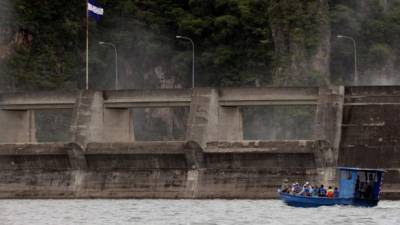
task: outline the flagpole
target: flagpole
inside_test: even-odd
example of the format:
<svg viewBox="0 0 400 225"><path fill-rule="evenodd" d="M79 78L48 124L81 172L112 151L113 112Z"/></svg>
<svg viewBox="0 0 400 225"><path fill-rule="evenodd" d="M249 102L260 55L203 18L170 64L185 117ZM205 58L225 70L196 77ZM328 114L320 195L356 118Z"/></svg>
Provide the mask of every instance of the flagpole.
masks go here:
<svg viewBox="0 0 400 225"><path fill-rule="evenodd" d="M89 28L88 15L88 4L87 0L86 1L86 90L90 89L89 88L89 61L88 63L89 57L89 40L88 35L89 37L89 33L88 26Z"/></svg>

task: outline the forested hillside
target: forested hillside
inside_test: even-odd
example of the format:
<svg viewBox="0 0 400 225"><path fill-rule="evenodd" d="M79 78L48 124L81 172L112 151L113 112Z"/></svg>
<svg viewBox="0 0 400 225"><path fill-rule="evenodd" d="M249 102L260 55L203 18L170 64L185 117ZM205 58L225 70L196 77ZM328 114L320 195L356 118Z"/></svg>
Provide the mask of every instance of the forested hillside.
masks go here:
<svg viewBox="0 0 400 225"><path fill-rule="evenodd" d="M196 47L196 86L261 86L270 85L285 86L320 85L352 83L354 63L352 41L335 38L339 34L353 37L357 44L360 84L400 84L398 77L400 45L400 0L117 0L98 0L105 10L105 15L99 22L89 21L90 57L90 87L97 89L110 89L114 87L114 53L111 47L98 45L99 41L113 42L118 47L120 88L162 88L189 87L191 80L191 46L189 42L175 39L176 35L188 36L194 40ZM71 89L83 87L85 71L86 3L81 0L60 1L40 0L0 0L0 86L2 90L51 89Z"/></svg>

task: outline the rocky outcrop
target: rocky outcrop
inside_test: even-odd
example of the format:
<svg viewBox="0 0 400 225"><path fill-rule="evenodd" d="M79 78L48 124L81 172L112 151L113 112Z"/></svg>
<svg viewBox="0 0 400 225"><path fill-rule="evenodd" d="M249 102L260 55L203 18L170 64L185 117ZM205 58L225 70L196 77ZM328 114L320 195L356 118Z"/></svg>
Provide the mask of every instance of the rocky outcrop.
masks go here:
<svg viewBox="0 0 400 225"><path fill-rule="evenodd" d="M275 85L284 86L315 85L329 84L329 66L330 44L329 8L327 0L303 0L299 1L291 0L274 0L271 4L269 12L270 25L275 48L275 65L273 71Z"/></svg>

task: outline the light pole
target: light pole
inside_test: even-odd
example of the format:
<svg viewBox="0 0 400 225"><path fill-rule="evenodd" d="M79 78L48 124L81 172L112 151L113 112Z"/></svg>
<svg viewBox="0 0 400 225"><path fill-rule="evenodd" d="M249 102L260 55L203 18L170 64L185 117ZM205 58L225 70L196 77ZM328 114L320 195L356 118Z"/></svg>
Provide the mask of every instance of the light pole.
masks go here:
<svg viewBox="0 0 400 225"><path fill-rule="evenodd" d="M182 39L189 40L191 42L192 46L192 88L194 88L195 76L195 46L193 40L191 38L184 36L176 36L177 39Z"/></svg>
<svg viewBox="0 0 400 225"><path fill-rule="evenodd" d="M115 52L115 90L118 90L118 55L116 46L113 43L100 41L99 44L104 46L107 45L113 47L113 48Z"/></svg>
<svg viewBox="0 0 400 225"><path fill-rule="evenodd" d="M337 35L337 38L342 38L350 40L353 42L354 50L354 84L358 85L358 81L357 64L357 53L356 40L355 42L354 38L347 36L341 35Z"/></svg>

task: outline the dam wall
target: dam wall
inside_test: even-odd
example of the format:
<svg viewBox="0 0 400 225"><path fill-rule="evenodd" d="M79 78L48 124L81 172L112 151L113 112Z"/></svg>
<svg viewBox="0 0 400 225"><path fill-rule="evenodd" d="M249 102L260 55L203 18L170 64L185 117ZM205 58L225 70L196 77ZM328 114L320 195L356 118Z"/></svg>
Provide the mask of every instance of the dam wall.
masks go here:
<svg viewBox="0 0 400 225"><path fill-rule="evenodd" d="M207 149L202 149L196 142L106 143L88 143L84 150L77 143L29 144L0 144L0 198L247 198L252 199L276 197L276 189L282 181L282 176L294 180L303 180L316 181L318 162L315 158L315 152L324 144L313 141L287 141L283 142L219 142L209 143Z"/></svg>
<svg viewBox="0 0 400 225"><path fill-rule="evenodd" d="M294 88L203 88L187 89L51 92L6 93L0 95L0 128L6 132L0 132L0 198L252 198L277 198L276 189L286 177L293 182L311 182L315 184L336 185L336 166L377 167L388 170L384 179L383 198L400 199L400 172L398 143L400 127L398 117L400 98L400 87L362 87ZM244 140L241 106L310 106L315 108L315 114L312 137L308 140ZM138 141L133 126L135 122L131 108L156 108L161 107L187 107L189 111L184 141ZM65 141L44 144L38 140L35 120L38 110L61 110L71 111L70 138Z"/></svg>
<svg viewBox="0 0 400 225"><path fill-rule="evenodd" d="M387 171L384 176L383 189L384 190L383 197L399 199L400 185L400 116L400 87L395 86L387 87L345 87L345 99L343 111L343 117L339 159L339 165L368 168L383 168Z"/></svg>

